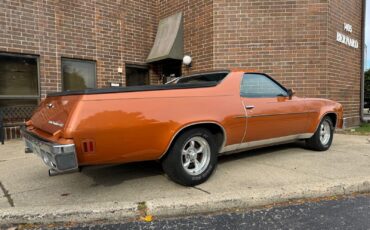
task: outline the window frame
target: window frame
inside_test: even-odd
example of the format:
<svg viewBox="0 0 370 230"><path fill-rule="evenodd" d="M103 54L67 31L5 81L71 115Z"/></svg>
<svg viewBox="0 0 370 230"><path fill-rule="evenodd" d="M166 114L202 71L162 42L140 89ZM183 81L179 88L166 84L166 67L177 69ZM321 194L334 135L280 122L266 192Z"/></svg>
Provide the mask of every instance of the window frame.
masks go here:
<svg viewBox="0 0 370 230"><path fill-rule="evenodd" d="M195 78L208 77L212 75L224 75L221 80L215 81L204 81L201 83L208 82L216 82L218 86L218 84L219 84L226 79L229 74L229 72L225 72L220 71L216 72L210 72L202 73L186 76L182 76L172 80L172 83L175 84L189 84L189 82L180 82L185 79L187 80L191 78ZM199 83L201 82L196 82L193 84Z"/></svg>
<svg viewBox="0 0 370 230"><path fill-rule="evenodd" d="M245 98L275 98L279 96L275 95L277 96L269 96L255 97L251 97L243 96L242 94L242 90L241 86L245 76L249 74L255 74L264 76L269 79L278 86L284 91L285 91L286 95L283 96L285 97L289 97L288 89L284 87L284 86L267 74L263 73L255 72L248 72L243 74L240 84L240 97Z"/></svg>
<svg viewBox="0 0 370 230"><path fill-rule="evenodd" d="M147 74L148 84L145 85L151 85L150 76L150 71L149 66L144 64L145 65L135 64L126 63L125 66L125 85L126 87L130 87L131 86L127 85L127 68L133 68L142 69L147 71Z"/></svg>
<svg viewBox="0 0 370 230"><path fill-rule="evenodd" d="M37 87L38 85L37 95L15 95L17 94L11 95L0 95L0 100L12 100L16 99L21 100L19 99L33 100L37 100L38 103L39 101L41 96L41 92L40 73L40 57L37 55L28 54L12 53L8 53L0 52L0 56L18 57L20 58L24 57L25 58L31 58L36 60L37 66L37 82L38 80Z"/></svg>
<svg viewBox="0 0 370 230"><path fill-rule="evenodd" d="M61 87L62 91L66 91L64 82L63 69L63 60L71 61L82 62L88 62L93 63L95 67L94 70L94 88L97 88L97 64L96 60L83 59L77 58L63 57L63 55L60 59L61 63L60 61L61 85Z"/></svg>

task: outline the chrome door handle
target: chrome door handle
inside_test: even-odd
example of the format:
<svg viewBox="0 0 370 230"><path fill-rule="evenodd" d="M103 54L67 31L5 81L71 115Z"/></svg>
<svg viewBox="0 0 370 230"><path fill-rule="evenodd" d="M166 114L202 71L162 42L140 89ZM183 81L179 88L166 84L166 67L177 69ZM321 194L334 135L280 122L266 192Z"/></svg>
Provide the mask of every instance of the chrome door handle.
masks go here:
<svg viewBox="0 0 370 230"><path fill-rule="evenodd" d="M248 109L252 109L256 107L253 105L246 105L245 108Z"/></svg>

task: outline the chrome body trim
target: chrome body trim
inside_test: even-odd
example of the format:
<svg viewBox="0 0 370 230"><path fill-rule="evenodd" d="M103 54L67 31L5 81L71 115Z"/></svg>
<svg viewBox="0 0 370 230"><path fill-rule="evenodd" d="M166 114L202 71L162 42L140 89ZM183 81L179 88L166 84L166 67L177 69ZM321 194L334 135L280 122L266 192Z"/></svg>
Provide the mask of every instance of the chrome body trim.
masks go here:
<svg viewBox="0 0 370 230"><path fill-rule="evenodd" d="M302 139L306 139L311 137L315 134L313 133L305 133L301 134L291 135L288 136L273 138L268 139L249 142L245 142L243 143L230 145L226 146L220 151L220 155L224 155L231 154L244 151L261 147L271 146L273 145L292 142Z"/></svg>
<svg viewBox="0 0 370 230"><path fill-rule="evenodd" d="M268 117L282 115L290 115L307 114L312 112L300 112L298 113L288 113L272 114L265 114L253 115L249 115L241 116L243 115L237 116L233 117L235 118L248 118L263 117Z"/></svg>
<svg viewBox="0 0 370 230"><path fill-rule="evenodd" d="M236 116L233 118L237 119L244 118L248 118L248 116L244 115L239 115L241 116Z"/></svg>
<svg viewBox="0 0 370 230"><path fill-rule="evenodd" d="M69 144L63 145L47 141L30 132L23 126L21 129L21 135L22 135L26 145L25 150L26 153L34 153L40 157L47 166L57 172L65 172L74 171L78 169L78 164L77 157L74 144Z"/></svg>
<svg viewBox="0 0 370 230"><path fill-rule="evenodd" d="M288 115L294 115L303 114L307 114L310 112L295 112L293 113L281 113L267 114L263 114L255 115L247 116L248 118L259 117L269 117L273 116Z"/></svg>

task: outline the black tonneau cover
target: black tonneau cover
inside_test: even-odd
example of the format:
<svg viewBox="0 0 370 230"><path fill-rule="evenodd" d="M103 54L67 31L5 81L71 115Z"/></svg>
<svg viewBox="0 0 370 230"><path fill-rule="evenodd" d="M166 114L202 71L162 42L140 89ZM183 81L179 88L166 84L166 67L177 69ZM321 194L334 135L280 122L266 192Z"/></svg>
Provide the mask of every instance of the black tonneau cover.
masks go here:
<svg viewBox="0 0 370 230"><path fill-rule="evenodd" d="M51 97L57 96L78 95L98 94L113 93L137 92L144 91L168 90L181 89L187 89L198 88L213 87L218 85L219 81L212 81L214 79L210 79L211 81L202 82L190 83L173 84L157 85L133 86L126 87L98 88L93 89L77 90L66 91L60 92L50 93L46 96ZM183 78L198 77L216 75L223 75L223 79L230 71L210 71L212 72L202 73L181 77Z"/></svg>
<svg viewBox="0 0 370 230"><path fill-rule="evenodd" d="M118 87L106 88L94 89L76 90L66 91L60 92L50 93L46 96L51 97L57 96L78 95L98 94L113 93L137 92L144 91L168 90L181 89L186 89L199 88L212 87L217 86L218 82L203 82L201 83L172 84L162 85L150 85L140 86Z"/></svg>

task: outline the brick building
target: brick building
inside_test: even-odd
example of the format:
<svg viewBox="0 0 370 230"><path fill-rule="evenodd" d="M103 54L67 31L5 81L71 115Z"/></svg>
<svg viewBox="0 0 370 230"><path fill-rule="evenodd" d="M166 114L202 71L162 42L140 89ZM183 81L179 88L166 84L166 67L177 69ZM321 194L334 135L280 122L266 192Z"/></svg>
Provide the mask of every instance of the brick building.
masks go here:
<svg viewBox="0 0 370 230"><path fill-rule="evenodd" d="M299 96L330 98L344 104L347 127L360 123L361 105L361 87L364 1L360 0L189 0L124 0L88 1L54 0L50 1L38 0L1 0L0 5L0 106L4 112L8 108L12 108L4 120L9 123L21 121L27 118L27 108L32 107L49 92L90 87L108 87L114 85L162 84L169 76L233 67L254 68L269 74L286 86L295 89ZM154 49L161 50L160 46L167 46L171 52L175 49L177 55L166 54L151 60L150 55ZM191 55L193 60L191 68L182 65L180 55ZM180 15L176 25L171 20L162 28L165 20L176 14ZM167 41L164 34L167 29L175 31L167 33ZM175 34L173 42L170 36Z"/></svg>

